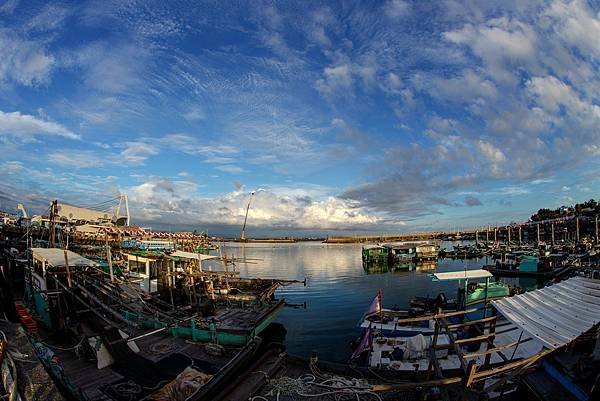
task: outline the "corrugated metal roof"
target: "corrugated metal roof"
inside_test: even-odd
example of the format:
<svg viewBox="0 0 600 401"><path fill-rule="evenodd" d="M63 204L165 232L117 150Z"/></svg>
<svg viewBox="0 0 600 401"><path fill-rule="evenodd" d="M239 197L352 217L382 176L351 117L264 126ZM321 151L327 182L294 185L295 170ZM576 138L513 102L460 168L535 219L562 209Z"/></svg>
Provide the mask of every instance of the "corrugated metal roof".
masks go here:
<svg viewBox="0 0 600 401"><path fill-rule="evenodd" d="M450 272L438 273L434 273L433 276L434 279L440 281L452 281L468 279L477 279L493 277L493 276L489 271L481 269L476 270L465 270Z"/></svg>
<svg viewBox="0 0 600 401"><path fill-rule="evenodd" d="M363 249L367 250L370 249L380 248L384 248L383 246L377 245L365 245L364 244Z"/></svg>
<svg viewBox="0 0 600 401"><path fill-rule="evenodd" d="M96 263L74 252L57 248L32 248L33 256L36 259L45 261L52 266L57 267L61 267L66 266L65 251L69 266L95 266Z"/></svg>
<svg viewBox="0 0 600 401"><path fill-rule="evenodd" d="M189 252L180 251L176 251L172 253L171 252L170 256L178 257L182 258L198 260L202 261L203 260L207 260L214 259L218 258L218 256L208 255Z"/></svg>
<svg viewBox="0 0 600 401"><path fill-rule="evenodd" d="M493 306L505 317L523 330L539 340L548 348L555 349L569 343L596 325L600 322L600 281L581 277L575 277L547 287L511 297L504 298L492 302Z"/></svg>

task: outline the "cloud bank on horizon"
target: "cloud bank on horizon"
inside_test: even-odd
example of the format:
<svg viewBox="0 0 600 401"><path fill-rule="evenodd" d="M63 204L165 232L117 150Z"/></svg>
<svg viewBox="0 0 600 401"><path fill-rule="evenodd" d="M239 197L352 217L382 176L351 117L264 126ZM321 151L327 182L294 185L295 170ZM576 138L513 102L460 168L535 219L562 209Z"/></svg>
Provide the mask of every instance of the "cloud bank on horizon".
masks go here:
<svg viewBox="0 0 600 401"><path fill-rule="evenodd" d="M395 230L451 228L526 219L534 210L598 196L600 169L600 4L581 0L428 2L411 1L271 2L137 2L124 0L33 2L6 0L0 5L0 207L13 210L17 200L38 208L55 198L81 205L112 197L116 191L127 191L135 222L240 225L251 190L257 190L249 218L255 226L297 229Z"/></svg>

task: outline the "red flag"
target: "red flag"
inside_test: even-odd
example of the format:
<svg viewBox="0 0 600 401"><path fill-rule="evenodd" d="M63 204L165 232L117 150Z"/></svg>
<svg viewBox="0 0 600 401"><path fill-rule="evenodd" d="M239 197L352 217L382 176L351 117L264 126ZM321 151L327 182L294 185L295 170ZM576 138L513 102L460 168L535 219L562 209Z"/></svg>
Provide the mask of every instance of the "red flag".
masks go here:
<svg viewBox="0 0 600 401"><path fill-rule="evenodd" d="M370 349L372 345L372 334L371 325L369 325L369 327L365 332L357 348L356 348L351 356L350 360L353 360L358 358L365 351Z"/></svg>
<svg viewBox="0 0 600 401"><path fill-rule="evenodd" d="M381 312L382 310L382 291L380 288L377 295L373 300L370 305L368 309L365 313L365 317L367 317Z"/></svg>

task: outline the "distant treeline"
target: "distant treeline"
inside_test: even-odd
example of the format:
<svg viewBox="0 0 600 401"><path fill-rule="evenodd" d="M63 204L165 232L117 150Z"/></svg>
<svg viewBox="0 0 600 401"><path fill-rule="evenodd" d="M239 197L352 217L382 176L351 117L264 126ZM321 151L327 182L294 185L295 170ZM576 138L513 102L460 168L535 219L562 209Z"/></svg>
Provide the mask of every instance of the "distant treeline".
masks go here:
<svg viewBox="0 0 600 401"><path fill-rule="evenodd" d="M593 215L600 214L600 203L593 199L569 207L563 206L553 210L545 208L540 209L530 217L532 221L539 221L564 217L575 215Z"/></svg>

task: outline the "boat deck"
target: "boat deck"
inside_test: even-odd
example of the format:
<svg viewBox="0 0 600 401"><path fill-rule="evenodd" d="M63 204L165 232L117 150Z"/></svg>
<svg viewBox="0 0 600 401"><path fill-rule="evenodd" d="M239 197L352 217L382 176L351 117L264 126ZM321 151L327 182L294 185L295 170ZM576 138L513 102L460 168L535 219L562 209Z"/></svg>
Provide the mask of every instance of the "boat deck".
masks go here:
<svg viewBox="0 0 600 401"><path fill-rule="evenodd" d="M532 338L524 332L521 337L521 330L517 328L514 324L507 321L502 321L496 327L496 336L494 340L494 346L499 347L520 341L519 345L506 348L501 352L509 359L520 359L528 357L541 351L544 345ZM381 344L374 340L371 355L370 366L398 371L413 372L416 370L421 371L427 370L429 365L429 358L424 355L420 358L404 360L392 360L388 356L395 348L387 343ZM461 368L459 357L455 354L451 353L442 357L438 351L438 360L442 370L452 370ZM492 353L490 363L493 364L498 364L505 361L496 353ZM441 334L438 340L438 345L448 344L447 336ZM479 366L483 365L485 358L484 355L474 358ZM482 343L478 352L484 352L487 348L486 343ZM488 330L484 331L487 335Z"/></svg>
<svg viewBox="0 0 600 401"><path fill-rule="evenodd" d="M224 330L234 332L244 332L249 333L253 331L257 325L259 323L271 313L274 309L279 307L279 303L275 304L258 306L250 309L238 308L225 308L219 309L214 317L217 322L217 330ZM211 318L206 319L210 320Z"/></svg>
<svg viewBox="0 0 600 401"><path fill-rule="evenodd" d="M128 375L128 369L113 365L98 370L96 360L77 356L74 352L55 349L55 354L60 359L65 375L72 386L78 389L91 401L134 401L144 398L155 389L167 383L189 366L201 372L208 374L214 374L237 354L239 348L223 348L224 353L218 357L206 351L206 344L196 343L180 338L175 338L163 333L158 333L134 341L141 351L135 355L146 359L148 364L164 373L164 380L154 384L154 388L150 387L133 372ZM115 395L114 388L121 384L130 384L133 392L140 391L128 397ZM132 369L137 368L133 364Z"/></svg>

